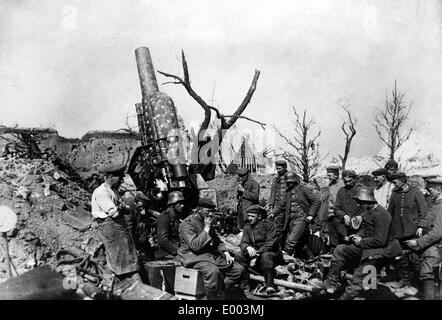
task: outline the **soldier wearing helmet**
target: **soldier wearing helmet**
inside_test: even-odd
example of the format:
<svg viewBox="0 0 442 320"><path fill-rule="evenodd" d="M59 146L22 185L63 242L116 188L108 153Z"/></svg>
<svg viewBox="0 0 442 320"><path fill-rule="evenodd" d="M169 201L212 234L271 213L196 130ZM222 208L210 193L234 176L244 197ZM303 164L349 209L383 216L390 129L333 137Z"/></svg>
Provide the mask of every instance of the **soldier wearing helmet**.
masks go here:
<svg viewBox="0 0 442 320"><path fill-rule="evenodd" d="M307 229L307 222L312 220L319 210L320 202L317 196L308 188L300 184L300 178L293 171L286 174L286 181L287 187L284 201L280 201L272 211L269 216L270 219L274 218L276 222L280 219L280 215L284 217L284 222L282 230L282 234L277 232L277 236L282 248L284 241L284 234L287 233L287 238L285 242L285 250L287 254L292 255L299 249L303 247L303 241L305 232Z"/></svg>
<svg viewBox="0 0 442 320"><path fill-rule="evenodd" d="M179 245L179 227L185 213L185 199L181 191L173 191L169 193L167 202L168 208L158 217L156 230L157 234L157 241L158 247L155 253L155 259L172 259L176 257Z"/></svg>
<svg viewBox="0 0 442 320"><path fill-rule="evenodd" d="M351 219L351 224L359 230L356 233L350 236L351 243L343 244L338 245L333 252L330 268L323 287L330 293L334 293L338 285L338 281L341 271L355 265L359 265L354 272L352 281L350 280L345 292L340 298L342 300L352 300L364 289L363 284L363 279L368 275L364 270L368 270L367 265L374 265L379 270L385 260L372 258L392 258L402 253L398 241L388 242L390 225L392 220L390 214L381 206L377 204L373 190L366 187L361 187L353 197L361 209L361 215Z"/></svg>

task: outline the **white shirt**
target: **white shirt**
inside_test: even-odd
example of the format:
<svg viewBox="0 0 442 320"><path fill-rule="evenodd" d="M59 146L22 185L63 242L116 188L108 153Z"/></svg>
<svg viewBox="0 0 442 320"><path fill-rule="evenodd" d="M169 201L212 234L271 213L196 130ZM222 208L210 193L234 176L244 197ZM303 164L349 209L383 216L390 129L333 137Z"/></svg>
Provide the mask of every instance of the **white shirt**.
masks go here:
<svg viewBox="0 0 442 320"><path fill-rule="evenodd" d="M93 191L91 202L92 214L94 218L106 218L110 215L113 215L118 210L117 206L118 206L119 195L105 182Z"/></svg>
<svg viewBox="0 0 442 320"><path fill-rule="evenodd" d="M394 185L387 181L379 188L375 188L374 191L374 196L379 205L380 205L384 208L387 209L389 204L391 193L394 187Z"/></svg>

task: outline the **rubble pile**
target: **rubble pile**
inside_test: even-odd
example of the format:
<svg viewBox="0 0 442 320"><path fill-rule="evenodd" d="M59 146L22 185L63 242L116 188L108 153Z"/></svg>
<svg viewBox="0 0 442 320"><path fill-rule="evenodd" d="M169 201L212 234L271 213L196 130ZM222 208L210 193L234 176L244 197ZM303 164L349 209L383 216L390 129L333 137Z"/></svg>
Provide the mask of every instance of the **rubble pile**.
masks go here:
<svg viewBox="0 0 442 320"><path fill-rule="evenodd" d="M101 243L95 236L95 225L90 214L90 193L78 184L68 175L56 167L52 162L42 159L28 159L16 157L5 157L0 159L0 203L10 207L16 212L18 219L15 229L8 233L11 260L18 274L23 273L44 264L48 264L55 269L56 263L56 253L63 249L79 253L94 256L97 262L104 263L104 254L100 253ZM0 261L0 281L5 281L4 255Z"/></svg>

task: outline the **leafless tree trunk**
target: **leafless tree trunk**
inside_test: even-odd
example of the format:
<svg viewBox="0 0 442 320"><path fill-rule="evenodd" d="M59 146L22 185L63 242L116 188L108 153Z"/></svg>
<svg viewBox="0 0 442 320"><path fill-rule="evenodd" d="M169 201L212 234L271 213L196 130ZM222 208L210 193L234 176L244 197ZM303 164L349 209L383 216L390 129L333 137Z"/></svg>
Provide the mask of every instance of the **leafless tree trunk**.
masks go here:
<svg viewBox="0 0 442 320"><path fill-rule="evenodd" d="M215 155L219 153L220 146L226 133L238 119L245 119L253 122L265 127L265 123L254 120L242 115L242 114L250 102L256 88L260 73L260 71L256 70L250 86L243 100L236 110L233 115L224 115L216 108L205 102L203 98L195 92L191 85L188 66L183 50L182 52L182 58L183 78L178 76L160 71L157 71L161 74L174 80L166 83L179 84L183 86L191 97L201 106L204 112L204 118L200 126L198 133L198 149L199 151L208 144L211 143L210 153L212 160L210 164L208 165L201 166L200 159L200 152L198 152L198 159L192 159L192 162L199 164L198 172L207 180L211 178L211 174L203 175L203 172L208 173L207 166L212 167L209 171L213 173L215 168ZM220 120L220 125L217 131L217 136L210 139L204 139L206 130L207 130L212 120L212 111L215 112L216 118Z"/></svg>
<svg viewBox="0 0 442 320"><path fill-rule="evenodd" d="M348 120L343 120L343 122L341 128L345 135L345 147L344 154L343 156L339 155L340 158L342 163L342 170L345 170L349 152L350 152L352 140L356 134L357 132L355 129L355 125L357 121L352 115L350 111L349 106L348 104L340 104L340 105L344 110L346 113Z"/></svg>
<svg viewBox="0 0 442 320"><path fill-rule="evenodd" d="M293 150L289 151L285 151L282 155L290 164L293 170L299 174L300 174L304 182L309 182L312 177L316 174L319 168L320 161L319 144L317 140L322 132L320 130L312 139L311 136L312 127L315 123L313 119L307 120L306 113L305 110L301 118L293 106L293 112L295 116L294 126L294 135L292 139L283 134L275 127L276 131Z"/></svg>
<svg viewBox="0 0 442 320"><path fill-rule="evenodd" d="M397 91L397 85L395 80L394 90L392 92L392 100L389 100L387 94L386 96L384 109L379 109L375 119L374 126L378 135L382 142L386 144L389 149L390 159L394 159L395 153L404 142L408 139L415 128L414 124L408 129L405 128L405 123L408 118L412 105L411 103L407 108L404 102L404 94Z"/></svg>

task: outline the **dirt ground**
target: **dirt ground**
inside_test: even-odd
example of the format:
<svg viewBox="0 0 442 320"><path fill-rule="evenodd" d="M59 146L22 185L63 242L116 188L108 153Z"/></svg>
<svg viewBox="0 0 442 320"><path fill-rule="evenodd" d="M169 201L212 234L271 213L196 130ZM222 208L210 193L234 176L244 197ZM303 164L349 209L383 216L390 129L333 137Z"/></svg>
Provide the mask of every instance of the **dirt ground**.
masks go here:
<svg viewBox="0 0 442 320"><path fill-rule="evenodd" d="M51 162L42 159L0 158L0 203L10 207L16 212L18 219L15 229L8 233L10 254L11 259L19 274L47 263L55 268L56 262L55 256L58 251L67 249L77 252L84 252L95 255L101 243L95 236L95 226L89 213L90 193L71 180L69 176L55 167ZM5 280L6 272L3 254L0 265L0 281Z"/></svg>

